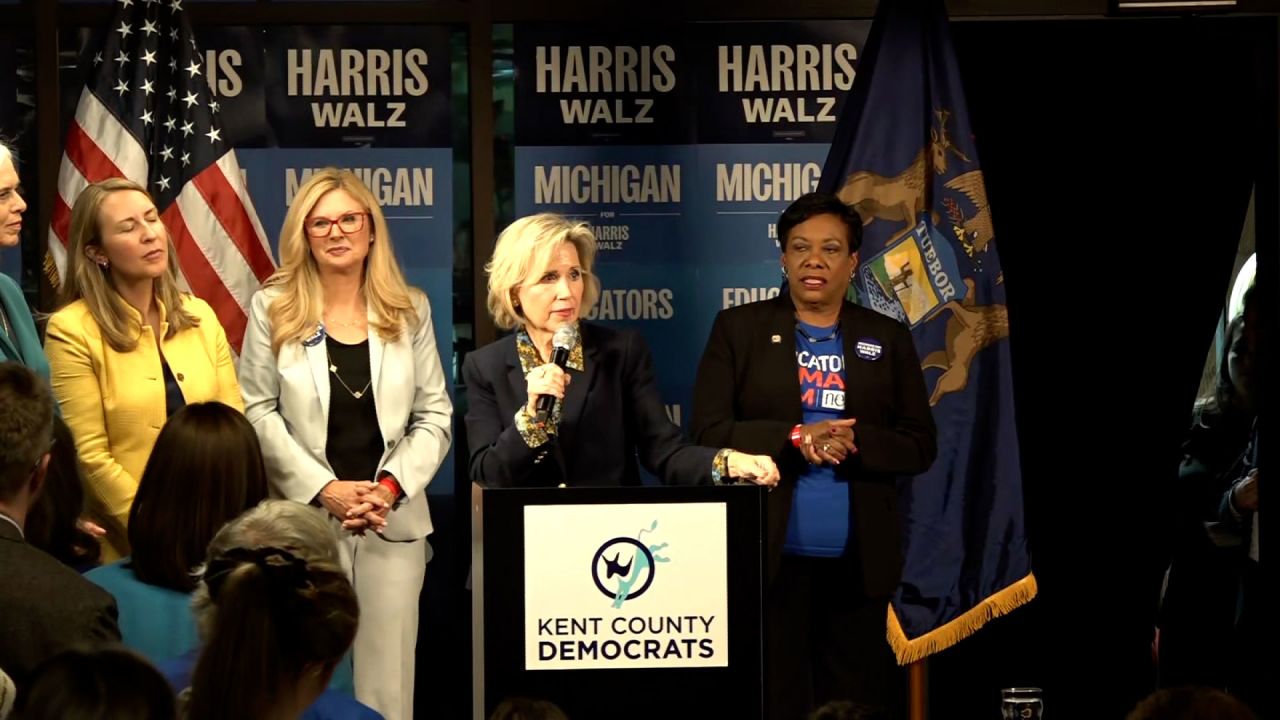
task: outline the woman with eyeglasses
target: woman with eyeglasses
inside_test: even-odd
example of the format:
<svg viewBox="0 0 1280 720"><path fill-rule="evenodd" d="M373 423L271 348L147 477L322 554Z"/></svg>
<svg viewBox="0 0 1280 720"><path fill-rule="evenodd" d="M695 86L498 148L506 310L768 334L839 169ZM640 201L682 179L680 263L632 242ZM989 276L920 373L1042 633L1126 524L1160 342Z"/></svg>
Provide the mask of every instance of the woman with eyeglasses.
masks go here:
<svg viewBox="0 0 1280 720"><path fill-rule="evenodd" d="M177 255L153 200L143 187L127 179L113 178L86 186L73 204L68 234L67 273L62 307L48 321L45 348L52 371L52 388L74 437L89 492L90 515L106 529L103 561L112 562L131 553L126 533L129 515L144 467L166 420L187 403L218 401L242 411L243 405L227 337L212 308L204 301L180 290L177 278Z"/></svg>
<svg viewBox="0 0 1280 720"><path fill-rule="evenodd" d="M375 620L360 627L353 651L356 698L391 720L412 719L419 596L431 550L425 538L433 531L425 491L445 457L450 444L452 411L426 296L407 284L393 253L386 219L369 189L351 172L329 168L316 172L298 191L287 213L280 236L280 268L254 297L239 370L248 416L259 437L273 494L287 499L324 506L340 536L341 559L354 584L363 615Z"/></svg>

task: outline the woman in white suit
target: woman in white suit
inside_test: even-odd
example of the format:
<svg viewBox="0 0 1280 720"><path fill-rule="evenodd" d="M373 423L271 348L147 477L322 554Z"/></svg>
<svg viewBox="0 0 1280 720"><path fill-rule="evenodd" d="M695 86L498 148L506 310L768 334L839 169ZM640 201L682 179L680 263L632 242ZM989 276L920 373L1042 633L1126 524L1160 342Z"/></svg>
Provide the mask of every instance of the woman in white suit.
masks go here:
<svg viewBox="0 0 1280 720"><path fill-rule="evenodd" d="M431 550L425 539L432 530L425 491L450 447L451 408L425 294L408 286L393 254L385 217L367 187L351 172L329 168L315 173L298 191L284 221L280 241L281 267L254 297L239 370L247 415L259 436L273 492L284 498L323 506L340 529L342 560L353 581L364 618L353 647L355 696L390 720L412 719L419 596Z"/></svg>

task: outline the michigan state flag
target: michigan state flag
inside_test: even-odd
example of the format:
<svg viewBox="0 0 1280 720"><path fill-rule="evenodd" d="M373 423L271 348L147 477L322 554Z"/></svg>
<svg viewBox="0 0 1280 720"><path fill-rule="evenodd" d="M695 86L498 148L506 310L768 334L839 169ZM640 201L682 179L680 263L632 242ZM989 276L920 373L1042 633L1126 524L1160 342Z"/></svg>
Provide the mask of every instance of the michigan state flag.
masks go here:
<svg viewBox="0 0 1280 720"><path fill-rule="evenodd" d="M835 193L859 212L866 228L854 290L860 303L902 321L912 329L938 429L938 457L931 470L902 486L906 536L903 576L888 613L888 638L901 664L913 662L957 643L992 619L1030 601L1036 593L1023 521L1023 501L1008 341L1010 329L992 216L972 136L942 0L882 0L821 177L820 190Z"/></svg>

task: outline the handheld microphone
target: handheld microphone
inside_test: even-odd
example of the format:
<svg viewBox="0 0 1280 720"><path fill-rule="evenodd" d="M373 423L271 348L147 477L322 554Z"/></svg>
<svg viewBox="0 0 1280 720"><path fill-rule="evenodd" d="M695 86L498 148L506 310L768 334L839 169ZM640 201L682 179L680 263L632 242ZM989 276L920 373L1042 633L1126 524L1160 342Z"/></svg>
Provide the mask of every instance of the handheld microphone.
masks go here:
<svg viewBox="0 0 1280 720"><path fill-rule="evenodd" d="M562 370L566 367L571 350L576 340L576 327L572 325L564 325L553 334L552 345L551 362ZM536 406L536 421L544 424L550 416L558 398L552 395L543 395L538 398Z"/></svg>

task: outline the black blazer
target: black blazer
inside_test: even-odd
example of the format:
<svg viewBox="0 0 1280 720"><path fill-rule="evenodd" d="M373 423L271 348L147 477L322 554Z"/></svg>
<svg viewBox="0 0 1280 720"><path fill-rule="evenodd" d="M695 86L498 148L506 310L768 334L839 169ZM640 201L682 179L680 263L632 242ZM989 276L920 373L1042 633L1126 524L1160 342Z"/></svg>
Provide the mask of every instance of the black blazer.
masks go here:
<svg viewBox="0 0 1280 720"><path fill-rule="evenodd" d="M668 418L655 381L651 352L639 332L580 322L584 356L584 372L569 371L571 378L564 400L558 437L538 448L530 448L513 424L517 410L527 403L527 387L517 353L514 334L468 354L462 369L469 405L466 417L470 475L474 482L493 487L577 485L584 486L618 486L641 484L636 461L667 484L709 484L716 449L688 445Z"/></svg>
<svg viewBox="0 0 1280 720"><path fill-rule="evenodd" d="M859 452L838 466L837 472L851 481L852 552L854 543L861 563L865 593L872 596L888 595L896 587L902 570L901 521L897 506L897 479L926 471L936 456L936 432L920 365L909 331L902 323L845 301L840 317L846 372L845 417L856 417L855 440ZM778 297L721 311L717 316L700 363L694 390L691 432L696 442L732 447L745 452L773 456L783 480L768 499L769 572L772 577L782 552L796 480L807 464L798 450L790 444L790 430L802 420L801 390L796 362L795 308L786 292ZM871 338L883 347L878 360L865 360L853 351L858 339Z"/></svg>
<svg viewBox="0 0 1280 720"><path fill-rule="evenodd" d="M39 663L65 650L75 647L91 647L119 642L121 637L117 622L117 607L113 596L49 555L25 542L20 532L7 520L0 518L0 665L20 688Z"/></svg>

